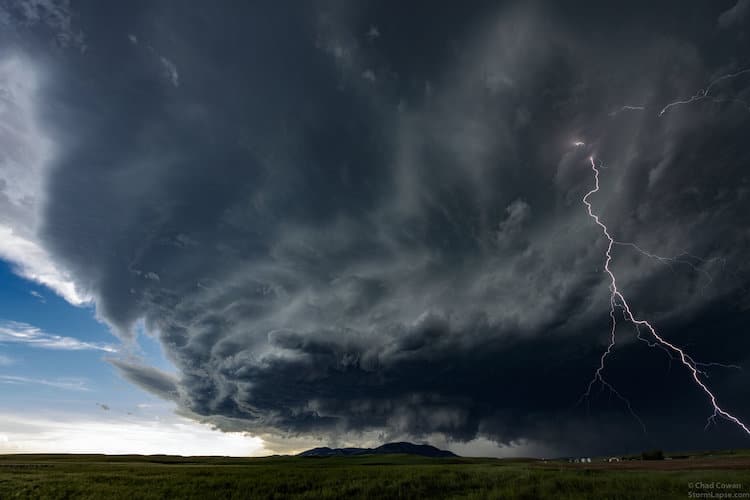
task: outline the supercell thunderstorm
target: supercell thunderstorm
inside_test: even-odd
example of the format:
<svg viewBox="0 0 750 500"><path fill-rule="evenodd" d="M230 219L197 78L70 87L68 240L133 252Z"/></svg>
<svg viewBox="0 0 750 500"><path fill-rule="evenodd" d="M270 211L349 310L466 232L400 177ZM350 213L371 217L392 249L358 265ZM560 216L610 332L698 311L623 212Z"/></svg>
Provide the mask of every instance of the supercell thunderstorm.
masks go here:
<svg viewBox="0 0 750 500"><path fill-rule="evenodd" d="M724 2L603 5L577 10L552 2L478 2L467 8L332 2L296 9L263 2L239 5L231 15L196 1L183 8L123 5L120 16L92 1L72 22L86 32L86 51L72 32L62 34L76 50L50 49L42 15L0 29L0 114L13 128L0 133L1 178L0 252L21 274L48 286L74 305L88 304L124 345L103 367L168 403L191 419L280 441L279 451L294 439L359 444L386 440L439 440L549 456L644 449L717 449L750 437L749 371L750 339L745 333L750 305L750 232L745 215L750 209L750 146L745 129L750 117L750 75L745 18L728 24Z"/></svg>

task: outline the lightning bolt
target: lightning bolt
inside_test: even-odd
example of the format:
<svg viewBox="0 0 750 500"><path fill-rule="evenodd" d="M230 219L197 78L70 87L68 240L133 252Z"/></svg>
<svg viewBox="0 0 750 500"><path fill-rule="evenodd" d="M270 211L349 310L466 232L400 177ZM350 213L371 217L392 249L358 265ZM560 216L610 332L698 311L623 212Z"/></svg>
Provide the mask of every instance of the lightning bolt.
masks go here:
<svg viewBox="0 0 750 500"><path fill-rule="evenodd" d="M609 116L615 116L620 113L626 111L642 111L646 109L645 106L643 106L637 105L639 106L631 105L625 105L623 106L622 106L618 109L609 113Z"/></svg>
<svg viewBox="0 0 750 500"><path fill-rule="evenodd" d="M713 276L700 265L710 264L717 261L724 265L726 264L725 259L721 257L716 257L709 259L705 259L689 253L683 250L681 253L675 256L664 256L655 254L646 250L634 243L615 240L614 244L620 246L625 246L633 249L644 256L669 266L672 271L674 271L674 265L679 264L688 266L695 272L701 274L707 279L701 288L702 294L708 285L713 282Z"/></svg>
<svg viewBox="0 0 750 500"><path fill-rule="evenodd" d="M750 103L741 99L732 97L724 98L714 97L711 92L715 86L723 82L746 74L750 74L750 68L746 68L735 72L723 75L708 83L706 88L700 89L692 96L688 98L671 102L664 106L658 114L658 118L662 116L673 107L690 104L696 102L707 100L716 103L732 103L739 104L750 111ZM630 111L645 111L647 108L643 105L624 105L619 108L609 113L609 117L613 117L623 112Z"/></svg>
<svg viewBox="0 0 750 500"><path fill-rule="evenodd" d="M646 427L643 421L635 412L629 400L618 391L603 377L603 372L605 368L606 358L610 355L616 344L616 328L617 324L615 316L615 308L619 306L613 301L611 295L610 300L610 312L611 326L608 346L601 356L599 365L585 392L579 400L579 404L585 399L589 398L594 387L597 382L604 388L608 389L610 393L615 395L618 399L624 403L633 418L638 421L645 435Z"/></svg>
<svg viewBox="0 0 750 500"><path fill-rule="evenodd" d="M704 89L700 89L697 93L689 98L672 102L662 108L658 115L660 117L670 109L673 107L687 104L708 99L714 102L733 102L741 104L750 110L750 104L745 101L735 98L721 99L711 96L710 91L719 83L745 74L750 73L750 68L747 68L734 73L723 75L710 82L708 86Z"/></svg>
<svg viewBox="0 0 750 500"><path fill-rule="evenodd" d="M708 417L706 428L716 422L717 416L734 423L750 437L750 429L743 422L720 406L715 395L700 378L707 375L700 367L719 365L718 363L698 363L681 348L663 338L651 323L646 320L636 318L632 311L628 302L622 292L618 289L616 277L610 266L612 259L612 248L618 243L611 235L607 226L594 211L589 198L600 190L599 177L600 171L591 155L589 161L594 177L594 188L583 196L582 202L586 207L588 214L601 229L603 234L607 241L604 270L609 279L610 301L610 316L611 324L609 344L600 359L600 363L583 397L588 397L594 385L598 382L608 389L625 402L631 414L635 415L629 401L618 393L602 376L607 358L611 353L616 343L616 323L615 308L620 308L626 321L634 325L638 333L638 338L652 346L661 348L667 352L671 358L677 358L687 369L698 388L707 396L713 409L713 413ZM653 339L653 343L641 336L641 328L645 329ZM712 85L721 79L717 79L709 85L703 95L707 95ZM636 416L642 427L643 422ZM735 367L732 365L722 365L720 366ZM726 76L736 76L741 73ZM749 69L742 72L750 72Z"/></svg>

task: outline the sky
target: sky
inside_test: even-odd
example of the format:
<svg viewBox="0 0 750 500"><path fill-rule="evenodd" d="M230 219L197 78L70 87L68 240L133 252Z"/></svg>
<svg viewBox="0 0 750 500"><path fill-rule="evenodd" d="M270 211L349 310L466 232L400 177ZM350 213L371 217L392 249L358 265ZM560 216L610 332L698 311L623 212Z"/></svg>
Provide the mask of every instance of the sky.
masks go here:
<svg viewBox="0 0 750 500"><path fill-rule="evenodd" d="M349 2L110 2L50 0L0 0L0 452L155 453L246 456L296 452L314 446L371 446L397 440L424 442L473 456L563 456L750 446L750 338L746 330L750 309L748 127L750 123L750 1L579 2Z"/></svg>

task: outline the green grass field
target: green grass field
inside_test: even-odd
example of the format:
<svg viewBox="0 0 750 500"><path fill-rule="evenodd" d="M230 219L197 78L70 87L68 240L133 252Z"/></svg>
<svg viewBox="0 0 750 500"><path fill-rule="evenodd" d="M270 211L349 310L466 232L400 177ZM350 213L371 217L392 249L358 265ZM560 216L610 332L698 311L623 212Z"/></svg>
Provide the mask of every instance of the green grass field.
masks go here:
<svg viewBox="0 0 750 500"><path fill-rule="evenodd" d="M503 498L534 499L543 498L566 499L687 499L690 492L702 493L710 490L691 487L697 483L741 484L739 491L750 495L750 462L745 454L665 461L655 465L646 462L611 465L602 463L574 466L565 462L549 462L489 459L432 459L397 455L344 458L319 458L273 457L251 459L204 457L65 455L0 455L0 499L30 498L71 499L241 499L322 498L326 499L387 498L451 498L458 499Z"/></svg>

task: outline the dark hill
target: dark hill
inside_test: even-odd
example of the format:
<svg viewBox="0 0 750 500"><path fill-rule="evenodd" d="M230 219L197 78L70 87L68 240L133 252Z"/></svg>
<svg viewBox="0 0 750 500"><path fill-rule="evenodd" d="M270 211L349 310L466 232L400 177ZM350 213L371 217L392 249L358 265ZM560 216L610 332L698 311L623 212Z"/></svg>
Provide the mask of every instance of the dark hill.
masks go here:
<svg viewBox="0 0 750 500"><path fill-rule="evenodd" d="M336 448L322 447L310 449L299 454L299 456L312 457L349 456L386 454L407 454L428 457L442 458L445 457L454 457L458 456L449 451L439 449L430 445L421 445L405 442L386 443L376 448Z"/></svg>

